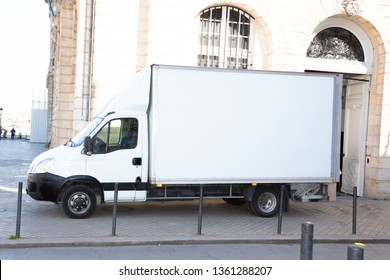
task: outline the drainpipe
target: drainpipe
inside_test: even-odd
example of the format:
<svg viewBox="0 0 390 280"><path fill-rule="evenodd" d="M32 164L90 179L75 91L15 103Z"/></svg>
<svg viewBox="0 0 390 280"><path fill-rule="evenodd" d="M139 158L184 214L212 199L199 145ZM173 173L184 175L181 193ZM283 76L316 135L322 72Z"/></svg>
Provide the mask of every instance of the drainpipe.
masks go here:
<svg viewBox="0 0 390 280"><path fill-rule="evenodd" d="M49 9L51 13L51 14L54 18L55 15L55 12L53 8L53 6L51 2L51 0L49 0L47 1L49 5Z"/></svg>
<svg viewBox="0 0 390 280"><path fill-rule="evenodd" d="M85 41L84 48L84 59L83 76L82 99L82 116L84 121L90 121L90 107L92 91L92 74L93 52L93 32L95 9L95 0L85 0L85 28L84 37ZM90 17L90 21L88 25L88 13ZM90 9L88 6L88 2L90 2Z"/></svg>

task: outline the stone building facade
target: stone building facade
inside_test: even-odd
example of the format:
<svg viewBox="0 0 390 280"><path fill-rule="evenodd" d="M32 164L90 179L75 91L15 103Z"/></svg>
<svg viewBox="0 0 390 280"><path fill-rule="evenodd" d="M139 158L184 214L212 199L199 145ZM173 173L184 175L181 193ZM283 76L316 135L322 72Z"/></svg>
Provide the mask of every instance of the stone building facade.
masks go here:
<svg viewBox="0 0 390 280"><path fill-rule="evenodd" d="M358 195L378 199L390 199L390 16L390 2L386 0L249 0L226 1L198 0L46 0L50 8L51 26L51 57L48 77L49 105L49 140L52 147L63 144L85 125L115 93L115 89L128 77L150 64L165 64L303 72L310 71L343 73L345 77L343 109L343 140L342 191L351 192L352 186L358 186Z"/></svg>

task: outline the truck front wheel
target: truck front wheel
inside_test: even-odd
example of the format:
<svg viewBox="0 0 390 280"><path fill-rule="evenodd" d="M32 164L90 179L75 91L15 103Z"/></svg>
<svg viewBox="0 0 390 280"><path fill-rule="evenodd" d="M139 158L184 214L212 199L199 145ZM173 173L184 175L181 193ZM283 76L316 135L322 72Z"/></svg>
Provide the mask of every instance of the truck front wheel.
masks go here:
<svg viewBox="0 0 390 280"><path fill-rule="evenodd" d="M279 191L271 187L260 187L255 190L253 196L252 201L248 201L250 210L255 214L262 217L271 217L277 214L279 210L280 196Z"/></svg>
<svg viewBox="0 0 390 280"><path fill-rule="evenodd" d="M96 206L96 195L89 187L81 185L75 185L66 190L62 198L61 203L62 208L64 212L67 216L71 218L78 219L86 218L93 214L95 210Z"/></svg>

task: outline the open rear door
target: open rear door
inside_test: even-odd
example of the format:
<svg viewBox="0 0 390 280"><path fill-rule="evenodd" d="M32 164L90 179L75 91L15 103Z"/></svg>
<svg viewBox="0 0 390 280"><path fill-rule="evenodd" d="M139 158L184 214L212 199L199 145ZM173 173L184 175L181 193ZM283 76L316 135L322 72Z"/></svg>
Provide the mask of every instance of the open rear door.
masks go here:
<svg viewBox="0 0 390 280"><path fill-rule="evenodd" d="M341 191L349 194L353 194L353 187L357 186L357 196L363 196L364 188L364 181L366 149L367 127L368 111L369 89L369 80L359 78L355 79L345 79L345 99L344 138L342 174L342 186Z"/></svg>

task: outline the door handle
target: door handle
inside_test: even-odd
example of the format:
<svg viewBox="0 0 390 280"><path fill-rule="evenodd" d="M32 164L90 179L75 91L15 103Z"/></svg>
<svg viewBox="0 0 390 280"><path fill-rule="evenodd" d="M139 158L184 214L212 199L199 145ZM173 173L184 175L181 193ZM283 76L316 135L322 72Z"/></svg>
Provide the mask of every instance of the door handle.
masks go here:
<svg viewBox="0 0 390 280"><path fill-rule="evenodd" d="M132 163L134 166L138 166L142 165L142 158L134 158L132 159Z"/></svg>

